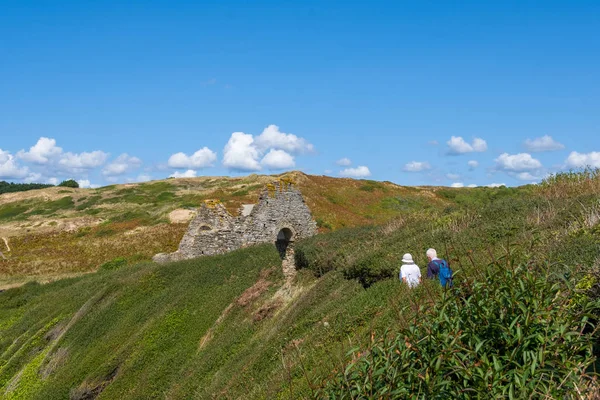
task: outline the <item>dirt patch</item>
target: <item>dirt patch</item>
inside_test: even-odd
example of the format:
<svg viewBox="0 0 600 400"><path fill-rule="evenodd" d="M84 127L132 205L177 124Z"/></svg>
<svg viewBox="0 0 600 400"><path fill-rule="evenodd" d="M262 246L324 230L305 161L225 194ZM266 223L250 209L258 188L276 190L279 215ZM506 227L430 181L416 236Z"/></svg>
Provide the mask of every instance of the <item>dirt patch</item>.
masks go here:
<svg viewBox="0 0 600 400"><path fill-rule="evenodd" d="M47 363L40 369L40 375L42 379L46 379L57 369L66 362L69 354L67 348L59 348L47 359Z"/></svg>
<svg viewBox="0 0 600 400"><path fill-rule="evenodd" d="M119 370L118 366L108 374L105 377L91 381L84 381L78 388L71 390L70 397L69 395L70 400L92 400L97 398L101 393L115 378Z"/></svg>
<svg viewBox="0 0 600 400"><path fill-rule="evenodd" d="M190 221L197 215L196 211L184 209L177 209L173 211L168 215L168 216L170 223L175 223L173 224L181 223L185 223Z"/></svg>
<svg viewBox="0 0 600 400"><path fill-rule="evenodd" d="M283 304L283 300L281 298L277 298L270 302L269 302L258 309L256 313L252 316L255 323L271 317Z"/></svg>
<svg viewBox="0 0 600 400"><path fill-rule="evenodd" d="M245 290L242 294L236 301L238 305L244 307L250 304L267 290L272 283L263 278L260 278L253 286Z"/></svg>

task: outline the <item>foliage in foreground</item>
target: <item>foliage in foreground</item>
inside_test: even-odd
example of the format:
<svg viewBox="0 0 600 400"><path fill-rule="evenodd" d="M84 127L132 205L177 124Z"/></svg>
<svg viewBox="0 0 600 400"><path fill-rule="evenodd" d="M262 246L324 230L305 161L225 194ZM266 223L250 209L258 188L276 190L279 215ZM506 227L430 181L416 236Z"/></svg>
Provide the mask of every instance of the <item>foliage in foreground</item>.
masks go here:
<svg viewBox="0 0 600 400"><path fill-rule="evenodd" d="M547 271L539 266L523 265L518 266L496 263L489 266L481 277L448 292L429 309L422 305L412 324L392 337L388 336L372 343L369 349L361 353L353 349L353 361L326 384L319 396L334 399L375 398L553 398L569 398L579 396L588 390L593 374L590 369L594 361L593 346L598 337L595 327L600 305L598 298L582 295L561 278L549 279Z"/></svg>

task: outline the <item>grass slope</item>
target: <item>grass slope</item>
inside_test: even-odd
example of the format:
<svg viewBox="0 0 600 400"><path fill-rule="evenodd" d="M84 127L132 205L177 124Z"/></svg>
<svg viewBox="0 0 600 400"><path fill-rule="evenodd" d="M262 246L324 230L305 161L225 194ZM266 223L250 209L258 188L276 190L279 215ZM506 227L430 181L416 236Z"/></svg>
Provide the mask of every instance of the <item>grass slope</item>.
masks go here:
<svg viewBox="0 0 600 400"><path fill-rule="evenodd" d="M559 176L537 187L485 189L439 190L436 194L449 206L410 213L380 226L345 229L320 235L297 244L296 253L300 271L290 288L285 284L276 250L270 244L241 250L224 255L165 265L142 264L109 271L108 266L96 273L43 285L32 283L0 293L0 398L55 399L70 398L199 398L307 398L326 393L343 396L344 388L373 376L363 362L380 346L378 363L396 357L385 346L397 346L396 332L427 332L421 321L437 321L431 312L437 310L444 293L436 281L429 281L412 291L396 279L402 253L412 252L420 266L425 268L424 251L434 245L452 262L458 288L476 288L495 277L482 273L491 265L542 266L545 275L569 284L559 291L580 303L582 298L598 299L598 257L600 253L600 180L597 174ZM566 305L555 301L556 293L536 284L539 303L551 308ZM499 303L485 295L475 299L493 309L483 317L490 318ZM515 293L509 282L492 293L508 298ZM465 350L477 356L487 346ZM561 382L563 370L557 368L552 372ZM560 318L570 312L559 312L552 318ZM431 361L439 357L432 351Z"/></svg>

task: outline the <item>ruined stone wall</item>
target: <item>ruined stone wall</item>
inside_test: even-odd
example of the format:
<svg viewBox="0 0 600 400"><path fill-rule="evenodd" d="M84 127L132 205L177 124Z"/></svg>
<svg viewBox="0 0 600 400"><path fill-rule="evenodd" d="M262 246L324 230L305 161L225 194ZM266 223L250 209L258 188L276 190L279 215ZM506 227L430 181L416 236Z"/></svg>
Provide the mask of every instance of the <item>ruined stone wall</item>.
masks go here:
<svg viewBox="0 0 600 400"><path fill-rule="evenodd" d="M261 195L258 202L252 209L248 215L241 214L233 218L220 203L205 203L198 211L197 216L193 219L176 252L169 254L157 254L153 259L158 262L166 262L193 258L205 255L221 254L239 248L261 243L275 243L279 232L286 227L291 235L291 240L306 238L317 233L316 224L300 192L288 182L279 181L267 186Z"/></svg>

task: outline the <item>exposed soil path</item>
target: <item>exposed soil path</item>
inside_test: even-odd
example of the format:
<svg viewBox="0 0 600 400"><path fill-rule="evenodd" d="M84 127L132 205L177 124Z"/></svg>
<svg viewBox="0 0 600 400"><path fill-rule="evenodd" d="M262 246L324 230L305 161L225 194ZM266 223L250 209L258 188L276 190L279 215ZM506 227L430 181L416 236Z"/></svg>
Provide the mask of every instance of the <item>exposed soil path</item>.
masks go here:
<svg viewBox="0 0 600 400"><path fill-rule="evenodd" d="M10 252L11 250L9 246L8 239L6 237L2 237L3 240L6 246L7 250L7 252Z"/></svg>

